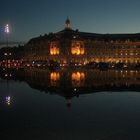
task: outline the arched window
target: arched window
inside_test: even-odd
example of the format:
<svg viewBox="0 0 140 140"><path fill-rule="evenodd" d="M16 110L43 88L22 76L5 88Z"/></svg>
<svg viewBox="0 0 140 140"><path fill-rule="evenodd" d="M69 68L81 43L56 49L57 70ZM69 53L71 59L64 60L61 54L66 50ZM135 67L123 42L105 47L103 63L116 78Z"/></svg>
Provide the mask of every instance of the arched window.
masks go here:
<svg viewBox="0 0 140 140"><path fill-rule="evenodd" d="M73 42L72 41L71 52L74 56L75 55L83 55L85 53L84 46L83 42L77 41Z"/></svg>
<svg viewBox="0 0 140 140"><path fill-rule="evenodd" d="M59 53L59 49L56 42L51 42L50 45L50 55L59 55L60 51Z"/></svg>

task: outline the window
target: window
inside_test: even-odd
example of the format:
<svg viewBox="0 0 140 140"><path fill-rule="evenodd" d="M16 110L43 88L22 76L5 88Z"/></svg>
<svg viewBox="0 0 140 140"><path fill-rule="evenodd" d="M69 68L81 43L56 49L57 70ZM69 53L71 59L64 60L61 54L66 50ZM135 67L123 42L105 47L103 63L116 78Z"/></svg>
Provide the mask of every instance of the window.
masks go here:
<svg viewBox="0 0 140 140"><path fill-rule="evenodd" d="M59 55L60 51L59 53L59 48L57 46L56 42L51 42L50 47L50 55Z"/></svg>
<svg viewBox="0 0 140 140"><path fill-rule="evenodd" d="M74 55L83 55L85 53L84 46L82 42L73 42L72 45L71 49L71 53Z"/></svg>

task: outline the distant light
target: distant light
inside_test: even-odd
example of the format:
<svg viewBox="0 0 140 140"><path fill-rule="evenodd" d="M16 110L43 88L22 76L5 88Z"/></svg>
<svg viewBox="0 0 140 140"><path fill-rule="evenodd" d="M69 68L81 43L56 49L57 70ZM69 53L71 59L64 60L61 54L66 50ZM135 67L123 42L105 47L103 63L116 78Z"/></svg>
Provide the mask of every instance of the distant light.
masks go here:
<svg viewBox="0 0 140 140"><path fill-rule="evenodd" d="M10 33L9 26L10 25L6 24L5 29L5 33L9 34Z"/></svg>
<svg viewBox="0 0 140 140"><path fill-rule="evenodd" d="M6 96L5 100L6 98L6 104L9 105L11 104L11 97L10 96Z"/></svg>
<svg viewBox="0 0 140 140"><path fill-rule="evenodd" d="M75 89L74 87L74 91L77 91L76 87Z"/></svg>

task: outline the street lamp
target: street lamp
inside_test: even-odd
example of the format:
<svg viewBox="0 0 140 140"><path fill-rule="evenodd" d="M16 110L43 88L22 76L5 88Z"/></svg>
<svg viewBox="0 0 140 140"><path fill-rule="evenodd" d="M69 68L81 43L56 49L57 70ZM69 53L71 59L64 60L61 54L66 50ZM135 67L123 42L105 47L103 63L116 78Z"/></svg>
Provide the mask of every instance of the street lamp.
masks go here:
<svg viewBox="0 0 140 140"><path fill-rule="evenodd" d="M6 57L6 64L8 67L8 59L10 55L11 57L11 53L8 53L8 48L9 44L8 39L10 31L9 26L9 24L6 24L5 26L5 30L4 31L6 35L6 42L7 52L4 53L4 54Z"/></svg>
<svg viewBox="0 0 140 140"><path fill-rule="evenodd" d="M6 23L5 28L6 38L7 44L7 48L8 46L8 36L10 32L9 27L8 23L7 25Z"/></svg>

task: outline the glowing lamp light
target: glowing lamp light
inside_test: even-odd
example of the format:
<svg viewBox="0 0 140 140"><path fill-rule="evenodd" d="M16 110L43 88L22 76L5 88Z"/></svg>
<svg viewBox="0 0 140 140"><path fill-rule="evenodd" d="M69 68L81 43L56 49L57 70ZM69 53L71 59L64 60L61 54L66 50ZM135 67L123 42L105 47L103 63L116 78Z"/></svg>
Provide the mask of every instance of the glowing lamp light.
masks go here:
<svg viewBox="0 0 140 140"><path fill-rule="evenodd" d="M6 56L9 54L5 53L3 54Z"/></svg>
<svg viewBox="0 0 140 140"><path fill-rule="evenodd" d="M5 33L9 34L10 33L9 26L10 25L6 24L5 29Z"/></svg>
<svg viewBox="0 0 140 140"><path fill-rule="evenodd" d="M5 74L5 77L9 76L7 75L9 74Z"/></svg>
<svg viewBox="0 0 140 140"><path fill-rule="evenodd" d="M75 89L74 87L74 91L77 91L76 87Z"/></svg>
<svg viewBox="0 0 140 140"><path fill-rule="evenodd" d="M8 105L12 104L11 103L11 97L10 96L6 96L5 98L7 106Z"/></svg>

